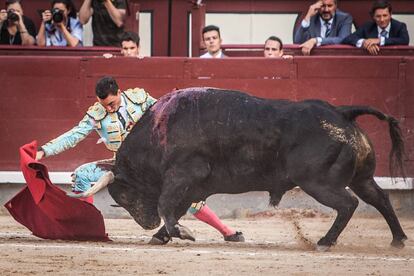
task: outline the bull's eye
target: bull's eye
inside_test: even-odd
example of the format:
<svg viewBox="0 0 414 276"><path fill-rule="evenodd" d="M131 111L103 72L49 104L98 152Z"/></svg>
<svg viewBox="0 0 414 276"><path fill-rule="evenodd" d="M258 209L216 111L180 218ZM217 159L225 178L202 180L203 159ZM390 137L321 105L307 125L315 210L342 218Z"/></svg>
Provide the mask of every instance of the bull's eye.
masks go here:
<svg viewBox="0 0 414 276"><path fill-rule="evenodd" d="M122 204L127 205L129 203L128 200L127 195L123 193L122 192L119 196L119 200L120 200Z"/></svg>

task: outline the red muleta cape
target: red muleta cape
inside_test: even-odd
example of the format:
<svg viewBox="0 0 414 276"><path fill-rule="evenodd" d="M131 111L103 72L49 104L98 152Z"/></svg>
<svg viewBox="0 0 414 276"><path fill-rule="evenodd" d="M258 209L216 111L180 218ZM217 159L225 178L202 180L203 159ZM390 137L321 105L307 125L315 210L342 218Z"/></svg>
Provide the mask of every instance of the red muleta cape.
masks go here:
<svg viewBox="0 0 414 276"><path fill-rule="evenodd" d="M5 206L16 221L27 227L35 236L46 239L55 239L85 241L110 241L105 231L105 227L103 217L99 210L91 204L75 198L68 197L64 191L52 184L49 178L47 167L41 163L35 160L37 149L37 141L25 145L20 148L21 168L27 184L18 194L5 204Z"/></svg>

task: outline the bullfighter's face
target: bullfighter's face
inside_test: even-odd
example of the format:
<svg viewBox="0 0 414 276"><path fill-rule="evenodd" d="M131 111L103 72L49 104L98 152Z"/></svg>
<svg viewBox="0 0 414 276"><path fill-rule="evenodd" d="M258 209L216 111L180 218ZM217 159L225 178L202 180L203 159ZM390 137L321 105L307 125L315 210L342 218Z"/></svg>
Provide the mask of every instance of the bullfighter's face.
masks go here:
<svg viewBox="0 0 414 276"><path fill-rule="evenodd" d="M322 0L322 5L319 11L319 14L323 20L328 21L334 16L337 8L336 1L337 0Z"/></svg>
<svg viewBox="0 0 414 276"><path fill-rule="evenodd" d="M98 96L97 98L100 104L105 108L107 112L111 113L115 112L119 109L121 102L121 92L119 89L116 95L110 94L104 99L100 99Z"/></svg>
<svg viewBox="0 0 414 276"><path fill-rule="evenodd" d="M215 55L216 54L220 51L221 47L222 40L219 33L215 30L210 31L206 32L203 35L203 39L205 46L207 50L211 55Z"/></svg>
<svg viewBox="0 0 414 276"><path fill-rule="evenodd" d="M373 18L377 25L378 26L383 29L384 29L387 27L391 20L391 14L388 8L384 8L386 9L376 9L374 13Z"/></svg>

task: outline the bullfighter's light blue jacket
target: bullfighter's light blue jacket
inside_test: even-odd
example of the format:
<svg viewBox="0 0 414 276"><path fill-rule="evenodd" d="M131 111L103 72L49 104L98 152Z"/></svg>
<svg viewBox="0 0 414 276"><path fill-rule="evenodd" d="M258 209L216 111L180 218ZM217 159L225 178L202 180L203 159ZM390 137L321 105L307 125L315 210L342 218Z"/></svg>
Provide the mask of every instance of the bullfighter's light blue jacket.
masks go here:
<svg viewBox="0 0 414 276"><path fill-rule="evenodd" d="M116 152L132 127L142 116L148 108L149 108L157 101L142 89L137 88L124 91L121 95L126 106L125 106L127 115L125 128L123 128L116 113L108 113L103 106L98 102L89 108L85 115L78 125L65 133L47 143L41 147L45 154L45 156L50 156L58 154L70 148L75 147L78 143L84 139L94 130L96 130L107 147L110 151Z"/></svg>

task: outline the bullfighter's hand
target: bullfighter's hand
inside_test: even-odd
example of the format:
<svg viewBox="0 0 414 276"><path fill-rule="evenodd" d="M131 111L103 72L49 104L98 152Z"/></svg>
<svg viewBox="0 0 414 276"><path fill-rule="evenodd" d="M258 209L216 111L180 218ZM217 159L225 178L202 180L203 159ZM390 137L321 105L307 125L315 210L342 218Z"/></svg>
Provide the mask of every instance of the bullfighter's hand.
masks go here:
<svg viewBox="0 0 414 276"><path fill-rule="evenodd" d="M310 55L311 51L313 48L317 43L317 42L316 38L311 38L299 46L302 48L302 53L307 56Z"/></svg>
<svg viewBox="0 0 414 276"><path fill-rule="evenodd" d="M44 156L45 155L44 151L40 150L41 151L37 151L36 155L36 159L34 160L38 161L41 160Z"/></svg>

